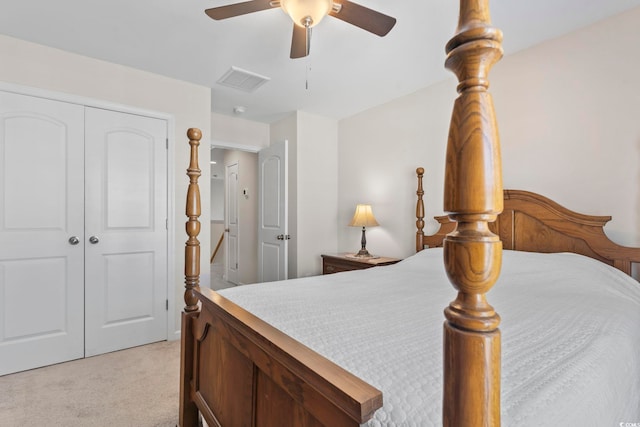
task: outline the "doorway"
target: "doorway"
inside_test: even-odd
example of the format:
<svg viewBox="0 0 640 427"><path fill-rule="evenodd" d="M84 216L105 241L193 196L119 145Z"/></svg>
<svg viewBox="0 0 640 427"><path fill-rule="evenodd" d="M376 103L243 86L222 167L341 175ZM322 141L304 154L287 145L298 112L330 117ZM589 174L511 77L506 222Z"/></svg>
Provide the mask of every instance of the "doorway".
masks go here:
<svg viewBox="0 0 640 427"><path fill-rule="evenodd" d="M212 289L220 289L236 285L228 280L228 275L220 272L226 271L221 265L221 260L227 259L229 251L238 250L236 274L238 278L237 284L244 284L286 279L287 273L289 236L287 223L288 205L288 141L282 141L265 148L235 149L226 144L212 143L211 156L211 174L212 180L211 191L211 246L215 247L222 237L224 251L219 249L211 260ZM224 213L227 209L228 203L225 199L225 188L231 188L238 204L237 210L230 210L237 213L238 238L228 238L228 229ZM224 167L233 164L237 164L237 184L219 181L228 174ZM230 266L235 268L235 262L231 259ZM225 220L225 227L221 227L221 220Z"/></svg>
<svg viewBox="0 0 640 427"><path fill-rule="evenodd" d="M234 149L213 145L211 152L211 175L212 179L211 192L211 247L215 248L222 237L221 247L211 261L212 288L217 289L238 285L257 283L257 152ZM224 221L224 227L221 226L220 221Z"/></svg>

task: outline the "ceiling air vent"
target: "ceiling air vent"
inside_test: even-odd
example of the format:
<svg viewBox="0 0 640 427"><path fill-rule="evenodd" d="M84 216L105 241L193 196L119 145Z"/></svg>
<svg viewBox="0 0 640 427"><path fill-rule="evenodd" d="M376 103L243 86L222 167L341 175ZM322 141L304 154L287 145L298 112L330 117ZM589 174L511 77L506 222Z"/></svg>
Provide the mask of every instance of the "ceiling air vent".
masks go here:
<svg viewBox="0 0 640 427"><path fill-rule="evenodd" d="M216 83L229 87L247 92L253 92L270 80L270 78L232 66Z"/></svg>

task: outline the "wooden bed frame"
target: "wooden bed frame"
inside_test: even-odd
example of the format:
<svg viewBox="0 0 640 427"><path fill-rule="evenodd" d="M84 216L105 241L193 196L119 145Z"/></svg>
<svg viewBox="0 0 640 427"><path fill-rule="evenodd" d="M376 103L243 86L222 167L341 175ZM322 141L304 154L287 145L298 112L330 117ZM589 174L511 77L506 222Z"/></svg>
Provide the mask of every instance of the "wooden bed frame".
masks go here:
<svg viewBox="0 0 640 427"><path fill-rule="evenodd" d="M448 216L438 218L442 228L433 236L424 236L423 170L419 168L416 251L428 246L443 246L445 269L457 293L456 299L445 309L444 346L443 425L452 426L500 426L500 318L484 296L498 279L503 248L544 252L572 251L596 258L629 273L633 262L640 262L640 249L625 248L608 241L601 228L610 218L576 214L541 196L521 191L502 189L501 164L497 129L487 76L491 67L502 56L501 31L491 27L488 0L461 0L457 32L447 45L446 66L458 76L458 96L453 109L446 158L444 208ZM201 132L190 128L191 159L187 174L190 178L186 207L188 239L185 250L185 307L182 317L181 343L180 426L198 426L200 413L210 427L254 426L277 427L299 426L354 427L367 421L382 404L381 392L251 314L215 292L199 286L200 250L197 237L200 230L200 199L197 181L200 174L197 153Z"/></svg>
<svg viewBox="0 0 640 427"><path fill-rule="evenodd" d="M489 225L490 230L499 236L504 249L543 253L571 252L593 258L619 269L628 275L632 275L632 264L640 262L640 249L621 246L610 240L604 232L604 226L611 220L611 216L593 216L574 212L539 194L521 190L504 190L504 208L495 221ZM447 216L439 216L435 217L439 224L439 228L434 235L424 235L424 207L422 187L424 169L419 167L416 171L418 182L418 200L416 208L417 225L416 242L416 253L426 248L442 247L444 238L455 229L456 224Z"/></svg>

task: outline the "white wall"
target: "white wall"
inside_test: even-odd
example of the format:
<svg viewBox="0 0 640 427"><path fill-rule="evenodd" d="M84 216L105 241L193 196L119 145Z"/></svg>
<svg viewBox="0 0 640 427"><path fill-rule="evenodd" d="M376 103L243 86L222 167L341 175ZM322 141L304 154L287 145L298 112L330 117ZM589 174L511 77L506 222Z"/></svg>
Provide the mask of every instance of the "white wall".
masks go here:
<svg viewBox="0 0 640 427"><path fill-rule="evenodd" d="M298 111L297 174L297 232L298 238L297 257L297 277L301 277L320 274L322 270L321 261L321 253L335 253L337 249L337 213L338 173L337 120Z"/></svg>
<svg viewBox="0 0 640 427"><path fill-rule="evenodd" d="M505 187L526 189L542 193L571 209L595 215L610 215L614 218L605 228L609 237L621 244L640 245L640 166L640 89L637 83L640 66L640 24L640 7L630 11L559 39L532 48L497 65L492 78L492 88L501 134Z"/></svg>
<svg viewBox="0 0 640 427"><path fill-rule="evenodd" d="M640 7L568 35L542 44L505 58L496 65L490 76L502 144L504 180L505 188L515 188L539 192L574 210L595 215L612 215L613 219L606 228L608 235L620 244L640 245L640 166L640 122L638 115L640 88L635 84L640 63L637 42L640 38ZM449 122L457 83L453 77L446 81L343 120L339 124L339 190L338 205L339 249L346 251L357 248L359 232L346 226L358 201L370 202L381 226L367 231L369 252L404 258L414 252L416 167L425 166L426 218L442 213L443 166ZM435 226L432 220L426 225L431 232Z"/></svg>
<svg viewBox="0 0 640 427"><path fill-rule="evenodd" d="M209 148L208 144L210 124L210 89L157 75L0 35L0 56L3 64L0 68L0 81L90 98L170 114L175 118L174 153L175 164L170 172L175 180L169 184L174 191L174 231L173 241L175 256L174 277L169 279L174 288L175 304L174 310L176 331L180 330L180 318L179 313L184 306L183 297L184 275L184 244L186 237L184 230L184 204L188 182L185 172L189 162L189 148L186 132L189 127L198 127L204 132L200 149L200 163L203 174L200 180L202 194L209 195ZM202 283L206 285L209 281L208 257L210 253L209 240L209 205L205 201L201 218L202 226Z"/></svg>
<svg viewBox="0 0 640 427"><path fill-rule="evenodd" d="M211 181L210 204L210 211L211 215L210 219L213 221L219 221L224 220L224 189L225 183L224 178L212 178ZM212 240L212 245L214 243Z"/></svg>
<svg viewBox="0 0 640 427"><path fill-rule="evenodd" d="M371 203L373 212L380 226L367 229L367 249L374 255L405 257L414 251L416 190L415 169L421 165L426 171L425 184L427 218L442 213L444 164L448 125L455 93L455 82L450 81L393 101L339 122L338 168L339 176L338 221L338 244L340 251L353 252L360 248L361 229L347 226L354 213L357 203ZM428 228L435 225L428 222Z"/></svg>
<svg viewBox="0 0 640 427"><path fill-rule="evenodd" d="M258 147L265 148L269 146L270 136L270 125L243 119L239 117L235 117L227 116L216 113L211 113L211 139L214 144L222 142L224 147L229 148Z"/></svg>

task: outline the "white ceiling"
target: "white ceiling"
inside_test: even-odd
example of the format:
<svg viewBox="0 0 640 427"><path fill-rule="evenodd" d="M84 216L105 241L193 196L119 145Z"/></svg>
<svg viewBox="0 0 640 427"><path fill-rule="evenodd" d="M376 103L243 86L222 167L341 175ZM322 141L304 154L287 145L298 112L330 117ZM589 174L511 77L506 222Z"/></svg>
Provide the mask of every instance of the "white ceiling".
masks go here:
<svg viewBox="0 0 640 427"><path fill-rule="evenodd" d="M310 57L294 60L288 58L293 23L280 9L268 10L221 21L213 21L203 13L204 9L234 3L234 0L0 0L0 33L96 58L176 78L212 88L212 111L232 115L234 106L245 106L243 118L269 123L297 109L339 119L414 91L445 78L450 74L444 68L444 45L456 30L458 2L454 0L400 1L378 0L357 0L360 4L398 18L397 23L387 37L381 38L329 16L314 28ZM640 0L492 0L492 22L505 33L504 50L508 54L640 5ZM253 93L245 93L215 83L232 65L272 79Z"/></svg>

